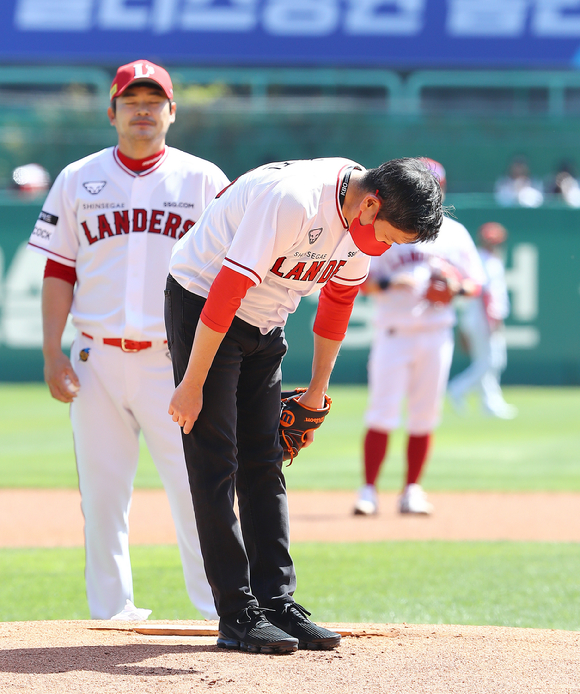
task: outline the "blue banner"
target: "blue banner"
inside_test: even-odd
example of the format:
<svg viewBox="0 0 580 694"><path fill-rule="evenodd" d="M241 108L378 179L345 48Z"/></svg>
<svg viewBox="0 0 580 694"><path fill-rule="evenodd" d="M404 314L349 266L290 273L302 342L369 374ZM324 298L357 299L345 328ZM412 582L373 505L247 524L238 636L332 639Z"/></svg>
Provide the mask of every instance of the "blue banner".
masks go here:
<svg viewBox="0 0 580 694"><path fill-rule="evenodd" d="M580 65L580 0L78 0L2 0L0 7L0 62L96 62L116 64L142 57L174 64L218 65L355 66L398 68L437 67L528 67L565 68Z"/></svg>

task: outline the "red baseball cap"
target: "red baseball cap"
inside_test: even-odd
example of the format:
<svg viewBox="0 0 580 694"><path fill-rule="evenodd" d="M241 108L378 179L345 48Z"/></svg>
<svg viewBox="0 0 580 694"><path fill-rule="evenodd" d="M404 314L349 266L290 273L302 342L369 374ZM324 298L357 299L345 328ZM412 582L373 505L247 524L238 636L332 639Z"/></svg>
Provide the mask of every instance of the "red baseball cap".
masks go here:
<svg viewBox="0 0 580 694"><path fill-rule="evenodd" d="M421 161L429 168L439 181L441 188L444 190L446 186L446 172L443 166L438 162L429 158L425 157L420 157Z"/></svg>
<svg viewBox="0 0 580 694"><path fill-rule="evenodd" d="M173 99L173 88L171 79L167 71L163 68L147 60L137 60L119 67L110 89L110 99L118 97L131 85L135 83L152 82L161 87L168 99Z"/></svg>
<svg viewBox="0 0 580 694"><path fill-rule="evenodd" d="M492 245L500 245L506 241L508 234L506 228L498 222L489 222L483 224L479 229L480 238L485 242Z"/></svg>

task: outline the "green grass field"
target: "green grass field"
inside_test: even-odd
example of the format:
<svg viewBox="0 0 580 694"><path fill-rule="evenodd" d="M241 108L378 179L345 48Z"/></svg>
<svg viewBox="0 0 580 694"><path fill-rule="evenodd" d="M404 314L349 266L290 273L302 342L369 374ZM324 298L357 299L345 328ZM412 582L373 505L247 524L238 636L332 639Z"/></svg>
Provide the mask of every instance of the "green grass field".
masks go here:
<svg viewBox="0 0 580 694"><path fill-rule="evenodd" d="M388 542L361 544L299 543L292 548L298 576L297 601L303 603L319 621L495 625L580 630L580 554L575 544L464 542ZM84 592L83 569L84 553L82 548L38 550L0 550L0 621L24 621L42 619L85 619L89 617ZM132 551L136 605L153 610L151 619L200 619L186 596L177 548L172 546L136 546Z"/></svg>
<svg viewBox="0 0 580 694"><path fill-rule="evenodd" d="M483 624L580 630L580 549L576 543L514 543L392 542L363 544L297 543L292 550L300 580L296 595L320 621ZM519 407L520 417L508 422L483 418L474 411L467 419L446 410L424 482L428 490L579 491L580 487L580 388L505 388L506 398ZM50 399L47 389L41 384L1 385L0 390L0 486L7 488L71 488L77 485L67 407ZM82 549L0 549L0 621L88 618L84 592ZM333 409L315 443L285 470L289 489L356 489L360 483L360 458L366 391L363 387L333 387ZM186 595L176 547L138 546L132 550L137 605L153 609L152 619L198 618ZM381 489L399 489L403 473L404 434L396 432L381 480ZM160 487L159 479L147 451L143 447L136 487Z"/></svg>
<svg viewBox="0 0 580 694"><path fill-rule="evenodd" d="M474 411L470 417L460 418L447 407L442 424L436 434L433 451L424 481L429 490L560 491L580 491L580 388L519 388L505 388L506 399L518 406L521 414L515 420L507 421L485 418ZM51 399L45 386L40 384L12 385L0 384L0 487L75 488L77 483L71 433L67 406ZM331 413L317 435L315 444L303 452L293 465L285 470L289 489L357 489L361 476L361 450L366 389L358 386L332 388L333 405ZM405 440L401 430L393 436L388 462L384 467L380 483L382 490L399 489L403 473L403 452ZM159 477L144 446L135 485L142 488L161 487Z"/></svg>

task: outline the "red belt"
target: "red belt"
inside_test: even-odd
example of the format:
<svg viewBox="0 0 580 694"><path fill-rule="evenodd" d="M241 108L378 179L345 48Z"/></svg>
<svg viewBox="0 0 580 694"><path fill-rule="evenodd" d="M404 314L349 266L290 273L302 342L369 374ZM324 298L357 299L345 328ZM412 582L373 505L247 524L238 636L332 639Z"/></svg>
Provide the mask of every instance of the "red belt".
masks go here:
<svg viewBox="0 0 580 694"><path fill-rule="evenodd" d="M136 352L153 347L151 341L136 341L123 338L102 338L103 344L121 348L125 352ZM94 339L92 336L82 331L82 335L90 339Z"/></svg>

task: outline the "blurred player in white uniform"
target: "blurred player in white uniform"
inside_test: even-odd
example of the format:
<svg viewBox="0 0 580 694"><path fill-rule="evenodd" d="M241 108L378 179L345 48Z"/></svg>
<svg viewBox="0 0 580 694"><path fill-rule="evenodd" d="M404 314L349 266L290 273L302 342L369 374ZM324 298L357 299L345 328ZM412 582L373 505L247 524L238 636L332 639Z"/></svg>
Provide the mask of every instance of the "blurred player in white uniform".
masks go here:
<svg viewBox="0 0 580 694"><path fill-rule="evenodd" d="M180 436L166 410L174 387L163 319L163 293L173 244L193 226L206 206L228 182L224 173L211 163L165 145L166 132L176 116L171 79L164 69L143 59L120 67L112 84L109 117L118 134L118 144L67 166L55 180L31 237L28 247L48 257L42 291L45 377L53 398L72 405L70 410L85 525L87 599L92 619L108 619L123 610L127 600L134 602L128 538L128 515L139 453L139 436L142 432L167 493L176 529L188 594L204 618L215 618L215 605L203 568ZM61 350L61 339L69 311L77 331L69 359Z"/></svg>
<svg viewBox="0 0 580 694"><path fill-rule="evenodd" d="M288 512L279 438L281 363L287 347L283 329L288 315L295 311L302 297L321 289L314 329L314 351L311 382L299 402L315 411L322 408L329 380L345 332L359 285L367 278L369 255L383 253L392 244L436 237L441 223L441 191L432 173L417 159L394 160L368 171L350 160L335 158L268 164L242 175L206 209L192 233L176 244L167 285L166 320L177 385L169 411L183 429L184 446L204 562L220 618L218 647L269 652L293 651L299 646L316 649L334 648L341 636L308 621L308 612L293 601L296 579L289 551ZM234 490L239 503L239 522L233 509Z"/></svg>
<svg viewBox="0 0 580 694"><path fill-rule="evenodd" d="M369 360L369 402L365 420L367 428L364 443L364 462L365 484L360 490L354 511L356 515L370 515L378 512L377 479L387 451L390 433L401 425L401 411L405 400L407 408L406 428L408 432L406 482L398 504L400 513L428 514L433 510L419 482L427 460L434 430L438 424L453 353L453 328L456 319L451 300L456 295L474 296L479 293L484 280L483 269L474 243L464 226L446 216L436 240L404 246L395 245L380 258L373 259L369 278L362 291L373 295L375 302L375 332ZM425 160L439 180L443 191L445 187L445 171L441 165L431 160Z"/></svg>
<svg viewBox="0 0 580 694"><path fill-rule="evenodd" d="M470 366L451 380L448 389L449 398L455 409L463 415L467 412L466 395L472 391L477 391L481 398L482 409L485 414L504 419L511 419L517 416L517 408L504 400L500 384L501 375L507 364L507 352L503 321L509 316L510 306L505 277L505 270L500 250L507 238L507 231L503 225L495 222L488 222L478 229L478 250L485 271L486 279L481 296L472 301L468 301L459 315L459 326L466 343L471 360Z"/></svg>

